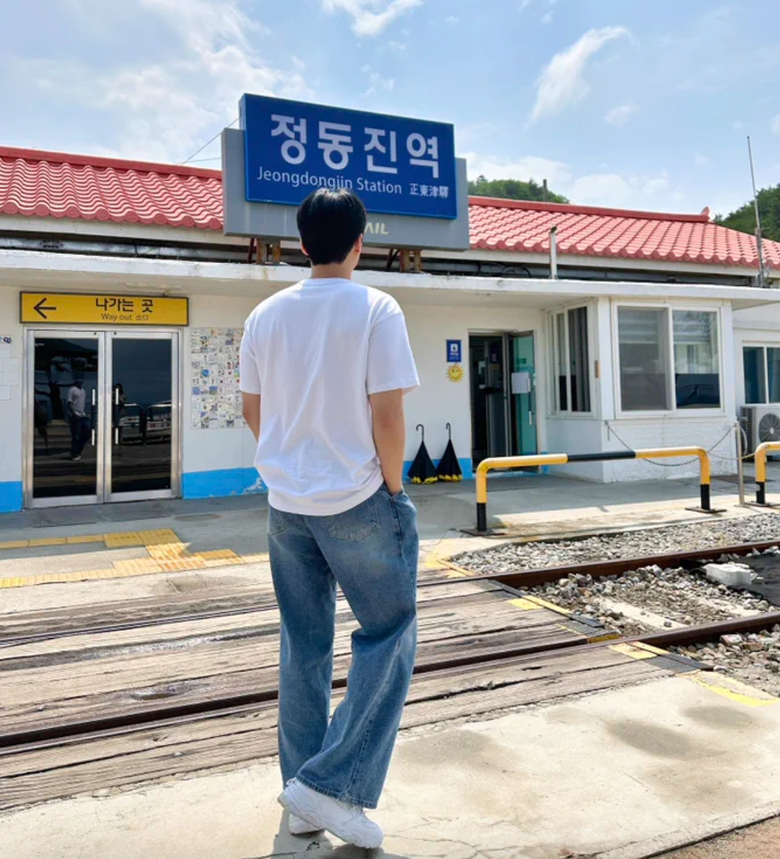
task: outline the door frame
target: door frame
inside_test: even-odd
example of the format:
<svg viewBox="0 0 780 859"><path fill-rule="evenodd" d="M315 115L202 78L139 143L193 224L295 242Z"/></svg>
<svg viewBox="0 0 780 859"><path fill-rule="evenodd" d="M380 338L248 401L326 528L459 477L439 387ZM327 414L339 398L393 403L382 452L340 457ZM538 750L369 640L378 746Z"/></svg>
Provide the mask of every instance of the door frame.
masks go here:
<svg viewBox="0 0 780 859"><path fill-rule="evenodd" d="M511 368L511 339L516 337L529 336L533 337L534 371L534 430L536 437L536 446L539 451L539 428L538 389L538 369L539 341L538 332L532 329L521 330L513 329L469 329L468 333L470 350L470 338L483 336L488 337L502 337L502 358L504 362L504 411L506 448L503 456L511 456L511 436L513 424L512 415ZM469 395L472 427L473 427L473 416L474 402L470 391Z"/></svg>
<svg viewBox="0 0 780 859"><path fill-rule="evenodd" d="M184 339L180 328L115 328L97 329L93 326L30 326L23 327L24 358L23 365L23 503L25 509L85 505L164 498L179 497L181 493L183 417L183 369L182 352ZM34 499L34 453L35 433L34 422L35 340L42 338L58 339L68 337L95 337L98 344L98 397L97 408L96 495L68 496ZM111 416L111 374L113 354L110 343L115 339L170 339L171 345L172 367L171 415L172 425L171 450L171 489L118 493L111 493Z"/></svg>
<svg viewBox="0 0 780 859"><path fill-rule="evenodd" d="M539 423L538 390L537 378L538 374L538 337L534 330L518 332L507 332L505 339L508 365L510 369L507 385L508 385L507 407L510 423L510 431L508 435L508 441L515 422L515 417L512 400L511 381L511 373L514 372L512 359L512 339L522 337L532 337L532 357L533 361L532 386L530 409L533 415L533 424L535 453L539 453ZM533 471L538 471L538 467L532 466Z"/></svg>
<svg viewBox="0 0 780 859"><path fill-rule="evenodd" d="M166 330L156 329L152 331L135 329L125 330L118 328L105 331L105 384L104 389L107 394L107 403L105 416L107 432L104 437L105 457L104 472L105 476L104 501L107 503L179 497L181 479L182 393L181 374L181 337L178 329ZM110 417L112 410L111 396L113 385L113 355L112 342L117 339L130 340L171 340L171 489L126 492L112 492L112 479L113 454L109 453L114 447L111 435L113 429Z"/></svg>

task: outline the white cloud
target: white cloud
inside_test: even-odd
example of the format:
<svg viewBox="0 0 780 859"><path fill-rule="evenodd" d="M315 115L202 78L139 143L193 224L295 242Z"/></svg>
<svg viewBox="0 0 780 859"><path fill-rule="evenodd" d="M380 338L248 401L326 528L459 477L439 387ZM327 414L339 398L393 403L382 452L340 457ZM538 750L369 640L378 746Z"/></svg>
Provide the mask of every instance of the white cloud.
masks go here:
<svg viewBox="0 0 780 859"><path fill-rule="evenodd" d="M472 151L464 154L468 164L468 177L473 180L482 174L489 180L501 179L534 180L540 183L547 178L551 190L568 197L574 205L585 205L615 208L649 209L663 211L685 211L686 196L679 185L673 182L666 170L650 174L619 173L606 167L599 168L600 172L576 176L569 164L535 156L527 156L516 159L503 159L492 156L485 156Z"/></svg>
<svg viewBox="0 0 780 859"><path fill-rule="evenodd" d="M459 17L452 15L445 18L445 22L449 25L454 26L459 23Z"/></svg>
<svg viewBox="0 0 780 859"><path fill-rule="evenodd" d="M311 94L303 77L301 61L292 60L292 70L280 69L265 61L249 41L249 37L262 31L260 26L245 16L234 0L140 0L139 13L149 18L149 27L156 27L161 20L181 42L178 46L173 42L165 61L103 73L79 64L59 65L55 62L29 62L25 65L38 85L114 114L119 144L111 154L164 161L184 159L237 116L239 98L245 92L307 98ZM220 142L216 141L199 158L218 155ZM110 16L109 5L95 5L92 14Z"/></svg>
<svg viewBox="0 0 780 859"><path fill-rule="evenodd" d="M605 121L616 126L622 126L629 122L632 116L636 113L638 109L636 105L632 103L627 103L613 108L606 113L605 117Z"/></svg>
<svg viewBox="0 0 780 859"><path fill-rule="evenodd" d="M467 160L469 177L474 179L483 174L488 180L501 179L514 179L526 181L532 178L539 182L546 178L551 185L568 182L571 178L571 172L569 166L565 163L535 156L527 156L514 161L488 156L483 156L473 152L467 152L464 156Z"/></svg>
<svg viewBox="0 0 780 859"><path fill-rule="evenodd" d="M739 120L732 122L732 126L733 130L737 131L743 128L744 123Z"/></svg>
<svg viewBox="0 0 780 859"><path fill-rule="evenodd" d="M359 36L377 36L392 22L407 11L423 5L424 0L322 0L324 11L329 12L341 11L350 15L353 19L352 28L354 33Z"/></svg>
<svg viewBox="0 0 780 859"><path fill-rule="evenodd" d="M711 162L710 158L702 154L697 152L695 153L693 158L695 165L701 167L709 165Z"/></svg>
<svg viewBox="0 0 780 859"><path fill-rule="evenodd" d="M624 176L617 173L601 173L587 175L577 178L569 190L565 192L575 204L621 208L626 207L641 208L648 205L650 198L669 192L669 197L680 204L685 198L678 190L672 190L668 175L665 171L653 176Z"/></svg>
<svg viewBox="0 0 780 859"><path fill-rule="evenodd" d="M369 84L368 88L364 93L364 97L369 97L376 94L381 91L388 92L393 91L395 84L395 79L391 78L385 78L379 73L373 70L370 65L364 65L361 70L365 74L369 76Z"/></svg>
<svg viewBox="0 0 780 859"><path fill-rule="evenodd" d="M610 41L628 35L629 31L624 27L613 26L600 29L591 29L569 48L555 55L550 63L543 71L538 81L537 98L529 121L534 122L543 117L558 113L568 106L581 100L589 92L589 88L583 77L588 60Z"/></svg>
<svg viewBox="0 0 780 859"><path fill-rule="evenodd" d="M554 12L553 7L557 4L558 0L542 0L543 4L546 8L546 10L542 15L540 19L542 24L550 24L554 17ZM522 13L534 0L521 0L519 8L519 12Z"/></svg>
<svg viewBox="0 0 780 859"><path fill-rule="evenodd" d="M773 118L771 127L774 134L780 134L780 114L778 114Z"/></svg>

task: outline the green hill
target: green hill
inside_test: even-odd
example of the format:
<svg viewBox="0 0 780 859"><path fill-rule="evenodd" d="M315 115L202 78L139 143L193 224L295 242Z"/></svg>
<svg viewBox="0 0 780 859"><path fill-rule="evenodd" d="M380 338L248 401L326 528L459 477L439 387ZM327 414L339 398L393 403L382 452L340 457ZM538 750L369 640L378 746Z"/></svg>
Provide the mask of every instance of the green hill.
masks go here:
<svg viewBox="0 0 780 859"><path fill-rule="evenodd" d="M545 200L545 195L543 187L532 179L526 182L512 179L505 179L489 180L483 176L479 176L476 180L469 181L469 194L475 196L493 197L507 199L534 201L541 202ZM565 197L548 190L546 195L546 202L567 203L571 202Z"/></svg>
<svg viewBox="0 0 780 859"><path fill-rule="evenodd" d="M763 189L758 192L758 200L762 226L762 234L764 238L780 242L780 185ZM756 225L754 203L750 201L725 217L718 215L714 218L715 222L724 226L754 235Z"/></svg>

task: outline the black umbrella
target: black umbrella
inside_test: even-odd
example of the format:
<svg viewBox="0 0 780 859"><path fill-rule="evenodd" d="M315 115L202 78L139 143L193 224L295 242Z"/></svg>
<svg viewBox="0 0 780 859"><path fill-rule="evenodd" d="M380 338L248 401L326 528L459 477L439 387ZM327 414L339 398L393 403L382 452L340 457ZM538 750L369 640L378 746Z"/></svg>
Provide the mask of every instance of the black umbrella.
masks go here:
<svg viewBox="0 0 780 859"><path fill-rule="evenodd" d="M443 481L452 482L462 481L462 472L452 441L452 431L451 424L447 422L446 427L449 433L449 440L442 458L438 467L438 479Z"/></svg>
<svg viewBox="0 0 780 859"><path fill-rule="evenodd" d="M422 431L422 442L416 457L412 465L409 470L408 476L412 483L419 484L431 484L437 482L438 479L436 469L428 453L424 439L425 431L424 427L421 423L416 429Z"/></svg>

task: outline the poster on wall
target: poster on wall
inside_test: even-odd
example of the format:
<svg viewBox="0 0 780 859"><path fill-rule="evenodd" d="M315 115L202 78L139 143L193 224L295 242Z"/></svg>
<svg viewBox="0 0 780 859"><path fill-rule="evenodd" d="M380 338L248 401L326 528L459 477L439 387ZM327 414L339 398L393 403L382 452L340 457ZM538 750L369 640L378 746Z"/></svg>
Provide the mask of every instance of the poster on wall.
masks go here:
<svg viewBox="0 0 780 859"><path fill-rule="evenodd" d="M240 328L193 328L190 334L191 428L197 430L242 428L246 425L242 415L242 399L239 384L239 363L241 339L244 331Z"/></svg>

